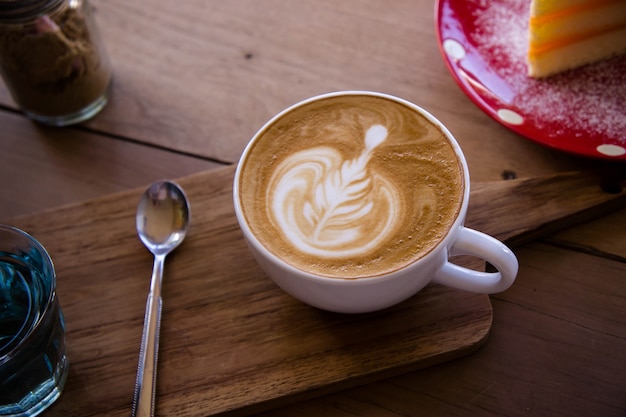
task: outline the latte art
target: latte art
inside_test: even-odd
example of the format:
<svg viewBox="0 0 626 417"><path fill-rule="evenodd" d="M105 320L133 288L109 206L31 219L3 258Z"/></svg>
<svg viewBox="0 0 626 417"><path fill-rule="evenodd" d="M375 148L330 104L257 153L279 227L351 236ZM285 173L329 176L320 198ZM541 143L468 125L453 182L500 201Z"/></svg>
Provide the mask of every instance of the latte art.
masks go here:
<svg viewBox="0 0 626 417"><path fill-rule="evenodd" d="M259 243L270 252L293 267L321 276L352 279L384 275L402 268L429 253L446 235L459 214L464 188L462 166L452 145L438 126L412 107L385 97L363 94L324 97L292 108L270 122L256 135L240 161L238 183L238 199L247 224Z"/></svg>
<svg viewBox="0 0 626 417"><path fill-rule="evenodd" d="M267 197L271 208L271 217L278 225L285 237L296 249L309 254L329 258L343 258L349 256L362 256L378 246L390 235L399 218L398 212L400 196L394 185L373 170L367 168L373 150L387 138L388 132L383 125L374 125L368 130L364 140L364 150L357 158L345 161L340 152L328 146L310 148L296 153L285 159L274 171L269 184Z"/></svg>

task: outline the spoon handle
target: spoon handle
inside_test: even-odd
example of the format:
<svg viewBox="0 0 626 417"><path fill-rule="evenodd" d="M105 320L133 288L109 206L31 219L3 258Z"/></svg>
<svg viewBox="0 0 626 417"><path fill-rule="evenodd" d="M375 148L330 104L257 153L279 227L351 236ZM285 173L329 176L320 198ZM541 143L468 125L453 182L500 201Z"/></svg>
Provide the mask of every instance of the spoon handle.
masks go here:
<svg viewBox="0 0 626 417"><path fill-rule="evenodd" d="M154 414L154 407L156 387L157 361L158 359L160 324L162 307L162 299L160 295L160 285L162 274L163 259L156 257L151 289L147 299L142 338L132 411L132 417L152 417Z"/></svg>

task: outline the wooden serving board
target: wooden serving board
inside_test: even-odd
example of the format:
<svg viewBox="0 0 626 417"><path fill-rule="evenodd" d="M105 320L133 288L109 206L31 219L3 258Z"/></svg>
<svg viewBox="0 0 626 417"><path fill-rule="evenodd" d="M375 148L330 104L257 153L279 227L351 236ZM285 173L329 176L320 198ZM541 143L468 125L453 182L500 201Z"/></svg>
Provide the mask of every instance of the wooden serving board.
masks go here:
<svg viewBox="0 0 626 417"><path fill-rule="evenodd" d="M342 315L321 311L303 304L282 292L262 273L247 250L234 216L231 196L232 166L177 180L191 198L192 224L187 239L166 261L163 291L163 311L157 389L156 414L166 416L208 416L225 413L248 414L309 396L313 396L443 362L475 351L486 341L493 318L489 297L431 285L404 303L381 312L359 315ZM49 251L57 268L59 294L67 325L67 339L71 368L66 388L46 416L128 416L130 411L147 293L153 257L141 244L135 233L135 210L142 188L14 220L10 223L35 235ZM624 203L624 193L607 194L598 187L598 178L587 174L570 174L548 178L477 184L472 194L467 224L499 237L508 239L537 232L559 220L562 226L581 213L595 214Z"/></svg>

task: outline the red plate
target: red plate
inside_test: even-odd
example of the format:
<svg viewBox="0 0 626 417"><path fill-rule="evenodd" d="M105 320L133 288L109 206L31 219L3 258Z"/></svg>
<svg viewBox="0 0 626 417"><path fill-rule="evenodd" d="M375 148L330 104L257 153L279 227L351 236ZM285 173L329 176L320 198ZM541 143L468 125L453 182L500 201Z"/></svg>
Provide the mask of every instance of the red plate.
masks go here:
<svg viewBox="0 0 626 417"><path fill-rule="evenodd" d="M439 0L436 7L437 34L441 52L454 79L471 100L488 115L511 130L539 143L561 150L581 155L614 160L626 160L626 57L622 56L540 80L527 77L526 51L529 5L529 0Z"/></svg>

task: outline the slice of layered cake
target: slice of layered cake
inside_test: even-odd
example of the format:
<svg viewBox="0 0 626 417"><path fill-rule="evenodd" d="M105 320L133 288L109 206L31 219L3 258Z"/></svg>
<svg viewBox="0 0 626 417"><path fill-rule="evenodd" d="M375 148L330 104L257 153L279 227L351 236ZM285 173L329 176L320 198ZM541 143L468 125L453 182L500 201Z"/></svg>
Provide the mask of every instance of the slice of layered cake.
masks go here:
<svg viewBox="0 0 626 417"><path fill-rule="evenodd" d="M532 0L530 5L528 61L529 75L536 78L544 77L618 55L626 53L626 0Z"/></svg>

